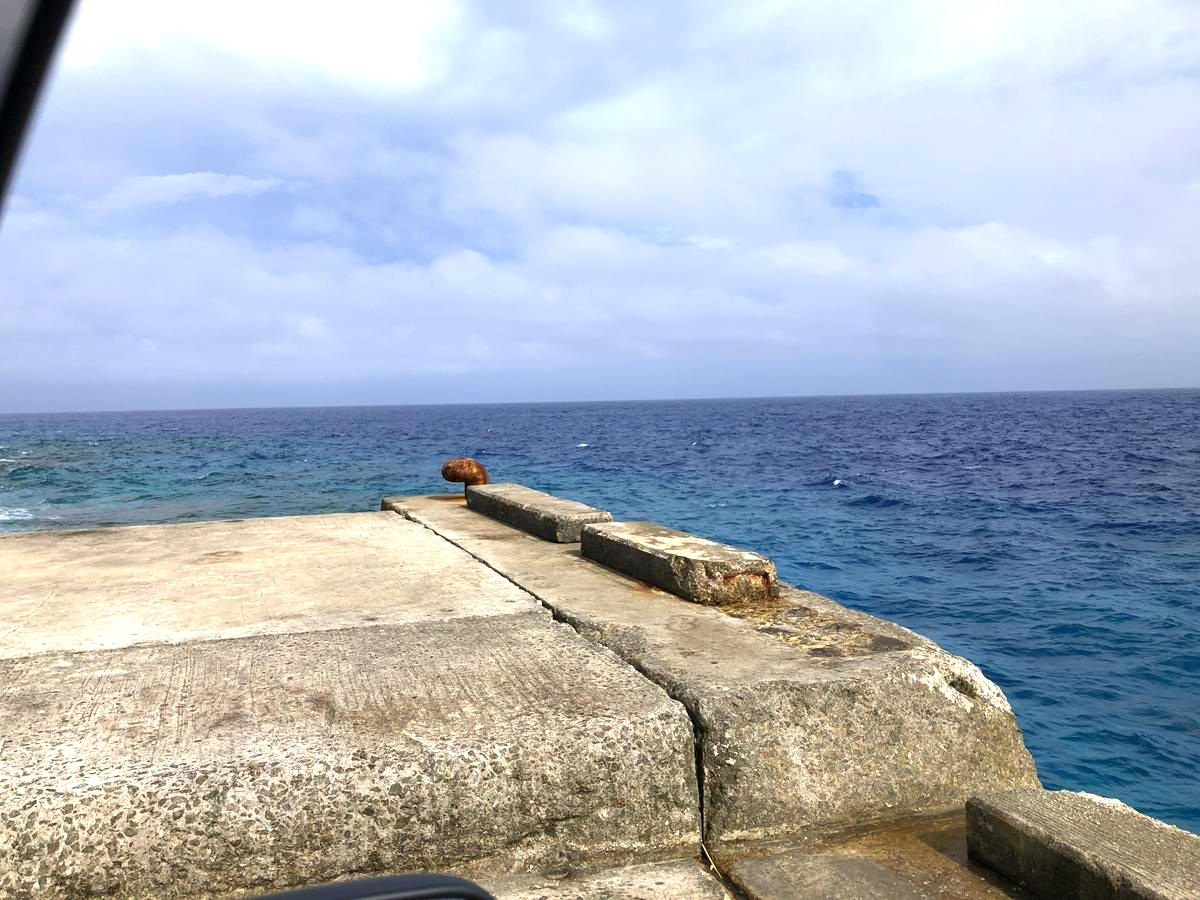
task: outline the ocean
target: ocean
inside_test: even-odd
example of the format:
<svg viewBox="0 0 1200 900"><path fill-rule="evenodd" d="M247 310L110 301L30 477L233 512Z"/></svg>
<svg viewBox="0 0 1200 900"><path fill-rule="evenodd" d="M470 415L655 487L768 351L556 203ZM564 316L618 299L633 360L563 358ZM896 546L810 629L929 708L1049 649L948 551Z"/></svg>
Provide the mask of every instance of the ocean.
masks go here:
<svg viewBox="0 0 1200 900"><path fill-rule="evenodd" d="M1144 812L1200 833L1200 390L1149 391L153 412L0 416L0 532L377 509L382 495L449 490L438 474L446 457L471 454L485 462L495 481L517 481L610 509L617 517L650 519L769 554L786 580L915 629L977 663L1009 696L1045 784L1119 797Z"/></svg>

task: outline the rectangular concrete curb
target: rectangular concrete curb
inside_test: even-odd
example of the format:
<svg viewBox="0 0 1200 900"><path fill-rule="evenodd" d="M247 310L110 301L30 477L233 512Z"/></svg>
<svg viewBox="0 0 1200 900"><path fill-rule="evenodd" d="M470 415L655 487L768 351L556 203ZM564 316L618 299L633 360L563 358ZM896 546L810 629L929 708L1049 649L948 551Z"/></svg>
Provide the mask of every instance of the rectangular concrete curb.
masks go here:
<svg viewBox="0 0 1200 900"><path fill-rule="evenodd" d="M584 556L694 602L716 605L725 603L768 600L774 595L777 572L772 561L757 554L648 522L613 522L602 524L589 524L583 528L581 552Z"/></svg>
<svg viewBox="0 0 1200 900"><path fill-rule="evenodd" d="M465 491L467 504L471 509L547 540L559 543L580 542L582 528L589 523L611 522L613 517L609 512L572 500L561 498L514 483L467 486Z"/></svg>
<svg viewBox="0 0 1200 900"><path fill-rule="evenodd" d="M970 798L966 807L968 849L972 858L1011 879L1039 898L1085 897L1089 900L1171 900L1200 897L1200 837L1144 815L1115 800L1078 792L1026 789Z"/></svg>

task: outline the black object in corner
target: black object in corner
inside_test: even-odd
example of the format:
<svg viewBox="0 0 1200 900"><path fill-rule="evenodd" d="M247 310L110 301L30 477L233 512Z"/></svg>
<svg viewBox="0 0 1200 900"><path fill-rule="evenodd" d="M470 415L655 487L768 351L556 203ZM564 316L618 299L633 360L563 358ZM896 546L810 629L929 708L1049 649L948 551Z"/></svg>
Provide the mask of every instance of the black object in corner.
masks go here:
<svg viewBox="0 0 1200 900"><path fill-rule="evenodd" d="M4 0L0 5L0 207L3 202L30 118L48 69L72 8L74 0Z"/></svg>
<svg viewBox="0 0 1200 900"><path fill-rule="evenodd" d="M491 894L472 882L452 876L415 874L410 875L377 877L286 891L263 896L260 900L495 900Z"/></svg>

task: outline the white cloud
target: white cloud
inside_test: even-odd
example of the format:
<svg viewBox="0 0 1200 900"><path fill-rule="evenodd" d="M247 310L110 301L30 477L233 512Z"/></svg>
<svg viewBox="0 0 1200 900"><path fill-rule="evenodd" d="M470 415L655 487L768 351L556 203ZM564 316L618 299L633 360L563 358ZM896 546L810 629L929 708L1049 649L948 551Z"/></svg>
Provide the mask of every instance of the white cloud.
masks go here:
<svg viewBox="0 0 1200 900"><path fill-rule="evenodd" d="M370 90L411 91L432 84L445 74L444 50L453 40L462 12L452 0L431 3L418 0L342 0L336 6L305 0L209 0L198 5L152 0L104 0L81 3L79 17L73 24L62 62L66 70L83 73L120 63L134 55L147 65L161 65L193 53L232 57L238 63L259 69L263 78L284 75L322 76Z"/></svg>
<svg viewBox="0 0 1200 900"><path fill-rule="evenodd" d="M201 197L214 198L257 195L276 189L281 183L275 178L255 179L240 175L211 172L193 172L177 174L138 176L124 179L95 202L95 208L105 211L123 211L169 205Z"/></svg>
<svg viewBox="0 0 1200 900"><path fill-rule="evenodd" d="M192 21L170 4L121 6L130 21L86 3L0 240L1 370L15 378L52 353L78 379L160 378L182 387L213 375L250 382L372 379L397 384L418 376L483 374L499 394L517 373L542 372L546 385L601 377L610 395L650 394L666 378L691 379L698 393L1071 386L1200 382L1193 344L1200 339L1200 263L1193 252L1200 139L1200 82L1191 62L1200 46L1200 8L1179 2L849 2L672 6L655 12L583 3L520 7L361 4L337 12L266 3L251 11L218 2ZM834 185L880 204L839 204ZM762 370L786 373L787 384L759 382ZM240 202L185 205L187 200L241 198Z"/></svg>

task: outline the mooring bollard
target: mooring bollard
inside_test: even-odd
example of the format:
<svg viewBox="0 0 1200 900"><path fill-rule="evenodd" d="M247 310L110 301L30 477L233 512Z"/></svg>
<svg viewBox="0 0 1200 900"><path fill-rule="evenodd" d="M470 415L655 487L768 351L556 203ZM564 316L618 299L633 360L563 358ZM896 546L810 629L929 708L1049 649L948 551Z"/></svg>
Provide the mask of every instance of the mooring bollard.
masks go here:
<svg viewBox="0 0 1200 900"><path fill-rule="evenodd" d="M441 471L443 479L450 482L460 482L464 484L464 492L466 486L489 484L489 478L486 468L475 459L467 457L452 458L444 464Z"/></svg>

